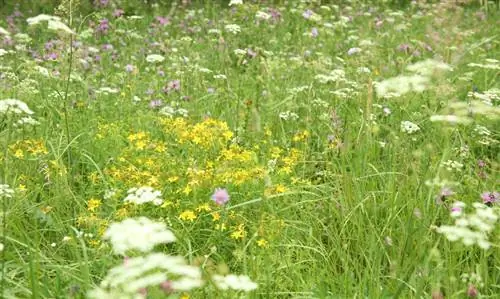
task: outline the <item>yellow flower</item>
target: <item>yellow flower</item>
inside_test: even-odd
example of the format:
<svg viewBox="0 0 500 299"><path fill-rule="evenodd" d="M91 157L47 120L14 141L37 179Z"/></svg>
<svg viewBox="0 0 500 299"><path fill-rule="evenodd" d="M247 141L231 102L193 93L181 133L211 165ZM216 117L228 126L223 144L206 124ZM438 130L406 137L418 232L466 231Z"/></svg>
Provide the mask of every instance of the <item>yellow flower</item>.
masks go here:
<svg viewBox="0 0 500 299"><path fill-rule="evenodd" d="M182 293L180 297L178 298L181 299L189 299L190 298L189 294L185 293Z"/></svg>
<svg viewBox="0 0 500 299"><path fill-rule="evenodd" d="M195 213L193 211L189 210L186 210L179 215L179 219L185 221L189 221L193 222L197 217Z"/></svg>
<svg viewBox="0 0 500 299"><path fill-rule="evenodd" d="M22 150L21 149L17 149L14 154L15 157L20 159L24 158L24 154Z"/></svg>
<svg viewBox="0 0 500 299"><path fill-rule="evenodd" d="M283 193L287 191L286 187L280 184L279 184L275 186L275 189L276 193Z"/></svg>
<svg viewBox="0 0 500 299"><path fill-rule="evenodd" d="M246 232L244 226L244 224L240 224L231 234L230 237L237 240L238 239L242 239L246 236Z"/></svg>
<svg viewBox="0 0 500 299"><path fill-rule="evenodd" d="M212 220L213 221L215 221L213 222L220 220L221 217L219 212L213 212L212 214L211 212Z"/></svg>
<svg viewBox="0 0 500 299"><path fill-rule="evenodd" d="M257 243L258 246L261 247L265 248L268 247L268 241L262 238L258 240Z"/></svg>
<svg viewBox="0 0 500 299"><path fill-rule="evenodd" d="M53 208L50 206L46 206L42 208L41 207L41 211L45 214L47 214L52 211Z"/></svg>
<svg viewBox="0 0 500 299"><path fill-rule="evenodd" d="M209 212L212 210L208 203L204 203L206 204L203 204L197 207L196 210L198 212L204 211Z"/></svg>
<svg viewBox="0 0 500 299"><path fill-rule="evenodd" d="M93 198L91 198L87 203L87 210L91 212L95 212L95 210L99 208L101 205L101 200Z"/></svg>
<svg viewBox="0 0 500 299"><path fill-rule="evenodd" d="M22 184L19 184L18 189L20 192L25 192L27 189L26 185Z"/></svg>

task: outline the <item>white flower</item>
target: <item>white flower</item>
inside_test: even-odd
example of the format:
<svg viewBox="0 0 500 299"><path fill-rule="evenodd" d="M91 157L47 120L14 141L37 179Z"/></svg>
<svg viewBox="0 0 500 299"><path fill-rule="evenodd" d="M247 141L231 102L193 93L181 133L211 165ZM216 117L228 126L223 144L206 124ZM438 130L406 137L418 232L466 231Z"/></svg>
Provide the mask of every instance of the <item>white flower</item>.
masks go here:
<svg viewBox="0 0 500 299"><path fill-rule="evenodd" d="M430 80L428 77L419 75L413 75L409 76L401 76L390 78L380 82L374 82L376 92L379 97L384 97L389 94L392 96L400 96L411 91L416 92L421 92L425 90Z"/></svg>
<svg viewBox="0 0 500 299"><path fill-rule="evenodd" d="M214 79L218 79L225 80L227 79L227 76L223 74L217 74L213 76Z"/></svg>
<svg viewBox="0 0 500 299"><path fill-rule="evenodd" d="M168 281L172 290L177 291L188 291L203 285L202 274L199 268L188 265L182 257L175 256L171 256L161 253L155 253L142 257L137 257L126 260L124 264L115 267L111 269L101 283L100 287L89 293L89 298L132 298L140 290L152 286L156 286Z"/></svg>
<svg viewBox="0 0 500 299"><path fill-rule="evenodd" d="M63 23L59 17L42 14L39 15L35 17L29 18L27 20L28 25L31 26L36 25L42 22L48 22L48 29L58 31L62 31L71 34L75 34L75 32L69 28L66 24Z"/></svg>
<svg viewBox="0 0 500 299"><path fill-rule="evenodd" d="M161 191L155 190L151 187L141 187L139 188L132 188L128 190L128 194L124 201L127 202L131 202L137 204L143 204L151 201L155 205L160 205L163 203Z"/></svg>
<svg viewBox="0 0 500 299"><path fill-rule="evenodd" d="M243 1L241 0L231 0L229 4L229 6L238 5L242 5L243 3Z"/></svg>
<svg viewBox="0 0 500 299"><path fill-rule="evenodd" d="M245 56L247 53L247 51L242 49L236 49L233 51L236 56Z"/></svg>
<svg viewBox="0 0 500 299"><path fill-rule="evenodd" d="M237 33L241 32L241 27L239 25L235 24L229 24L225 26L225 30L233 34L239 34Z"/></svg>
<svg viewBox="0 0 500 299"><path fill-rule="evenodd" d="M10 32L5 29L2 27L0 27L0 35L10 36Z"/></svg>
<svg viewBox="0 0 500 299"><path fill-rule="evenodd" d="M357 54L361 52L361 48L355 47L354 48L350 48L347 53L348 55L352 55Z"/></svg>
<svg viewBox="0 0 500 299"><path fill-rule="evenodd" d="M12 198L14 193L14 190L10 188L10 186L6 184L0 184L0 198L4 197L7 198Z"/></svg>
<svg viewBox="0 0 500 299"><path fill-rule="evenodd" d="M402 121L400 127L401 131L410 134L412 134L420 130L420 127L414 123L409 121Z"/></svg>
<svg viewBox="0 0 500 299"><path fill-rule="evenodd" d="M3 49L0 49L0 57L3 56L9 52Z"/></svg>
<svg viewBox="0 0 500 299"><path fill-rule="evenodd" d="M296 113L288 111L284 111L286 112L281 112L279 113L279 117L284 120L295 120L299 119L299 117Z"/></svg>
<svg viewBox="0 0 500 299"><path fill-rule="evenodd" d="M466 117L459 116L453 115L432 115L429 119L433 122L445 122L453 124L467 124L471 123L472 120L470 118Z"/></svg>
<svg viewBox="0 0 500 299"><path fill-rule="evenodd" d="M175 241L176 239L173 233L169 230L167 228L165 224L158 222L154 222L145 217L141 217L136 219L129 218L119 223L112 223L104 233L103 238L111 242L114 252L118 254L124 254L129 250L137 250L143 252L148 252L152 250L154 246L164 243L170 243Z"/></svg>
<svg viewBox="0 0 500 299"><path fill-rule="evenodd" d="M247 292L257 289L258 285L254 282L246 275L238 275L230 274L226 276L217 275L213 275L212 278L215 284L219 289L226 290L228 289L239 290Z"/></svg>
<svg viewBox="0 0 500 299"><path fill-rule="evenodd" d="M453 70L453 68L447 64L440 61L435 60L431 59L427 59L427 60L420 61L413 64L407 66L406 69L417 74L425 76L429 76L433 74L434 72L439 70L444 71L449 71Z"/></svg>
<svg viewBox="0 0 500 299"><path fill-rule="evenodd" d="M102 87L95 91L97 95L98 94L116 94L120 91L119 90L115 88L106 87Z"/></svg>
<svg viewBox="0 0 500 299"><path fill-rule="evenodd" d="M267 13L262 11L258 11L255 16L258 19L264 20L268 20L272 17L271 15Z"/></svg>
<svg viewBox="0 0 500 299"><path fill-rule="evenodd" d="M461 171L464 165L461 163L456 161L450 160L448 160L442 163L442 165L449 171L454 171L452 170Z"/></svg>
<svg viewBox="0 0 500 299"><path fill-rule="evenodd" d="M30 115L34 113L27 105L27 104L19 100L15 99L6 99L4 100L0 100L0 114L5 114L9 113L18 114L26 114Z"/></svg>
<svg viewBox="0 0 500 299"><path fill-rule="evenodd" d="M1 253L4 249L4 247L3 243L0 243L0 251Z"/></svg>
<svg viewBox="0 0 500 299"><path fill-rule="evenodd" d="M59 21L49 20L48 23L48 29L57 31L61 31L70 34L77 34L72 30L65 24Z"/></svg>
<svg viewBox="0 0 500 299"><path fill-rule="evenodd" d="M25 116L27 117L23 117L17 121L14 125L15 127L30 126L35 126L41 124L36 120L34 119L30 116Z"/></svg>
<svg viewBox="0 0 500 299"><path fill-rule="evenodd" d="M150 63L155 63L162 62L166 59L161 55L157 54L151 54L146 57L146 61Z"/></svg>

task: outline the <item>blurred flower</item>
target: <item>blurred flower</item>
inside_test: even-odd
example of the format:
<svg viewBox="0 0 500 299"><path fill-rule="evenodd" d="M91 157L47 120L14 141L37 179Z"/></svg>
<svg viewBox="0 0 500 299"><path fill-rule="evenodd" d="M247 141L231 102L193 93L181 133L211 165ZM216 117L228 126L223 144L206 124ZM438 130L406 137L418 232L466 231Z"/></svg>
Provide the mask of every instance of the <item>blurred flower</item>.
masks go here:
<svg viewBox="0 0 500 299"><path fill-rule="evenodd" d="M155 245L174 242L176 239L173 233L168 229L164 223L154 222L145 217L140 217L136 219L128 218L121 222L117 223L112 223L105 232L102 238L110 241L114 252L122 255L131 250L137 250L143 252L148 252L152 250Z"/></svg>
<svg viewBox="0 0 500 299"><path fill-rule="evenodd" d="M217 188L214 192L211 198L217 205L223 205L227 203L229 201L230 197L226 189Z"/></svg>
<svg viewBox="0 0 500 299"><path fill-rule="evenodd" d="M414 123L409 121L402 121L400 127L401 131L410 134L412 134L420 130L420 127Z"/></svg>
<svg viewBox="0 0 500 299"><path fill-rule="evenodd" d="M229 2L229 6L238 5L242 5L243 3L243 1L241 0L232 0Z"/></svg>
<svg viewBox="0 0 500 299"><path fill-rule="evenodd" d="M500 198L500 193L498 192L483 192L481 195L481 197L483 201L483 203L488 204L490 204L498 202Z"/></svg>
<svg viewBox="0 0 500 299"><path fill-rule="evenodd" d="M254 282L246 275L237 275L231 274L226 276L216 275L212 276L213 281L218 288L222 290L229 290L227 289L239 290L247 292L257 289L258 285Z"/></svg>
<svg viewBox="0 0 500 299"><path fill-rule="evenodd" d="M361 52L361 49L356 47L352 48L350 48L347 53L347 54L351 56L352 55L357 54Z"/></svg>
<svg viewBox="0 0 500 299"><path fill-rule="evenodd" d="M7 99L3 100L0 100L0 114L18 114L16 115L26 114L30 115L34 113L27 105L27 104L19 100L15 99Z"/></svg>
<svg viewBox="0 0 500 299"><path fill-rule="evenodd" d="M166 59L161 55L157 54L151 54L146 57L146 61L150 63L155 63L162 62Z"/></svg>
<svg viewBox="0 0 500 299"><path fill-rule="evenodd" d="M9 185L5 184L0 184L0 198L12 198L14 193L14 191Z"/></svg>

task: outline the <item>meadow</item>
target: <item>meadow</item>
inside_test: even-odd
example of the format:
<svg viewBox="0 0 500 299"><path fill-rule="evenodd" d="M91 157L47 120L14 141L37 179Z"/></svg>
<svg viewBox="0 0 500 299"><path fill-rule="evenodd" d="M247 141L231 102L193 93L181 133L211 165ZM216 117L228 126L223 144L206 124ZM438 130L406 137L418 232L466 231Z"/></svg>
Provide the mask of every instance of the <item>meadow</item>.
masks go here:
<svg viewBox="0 0 500 299"><path fill-rule="evenodd" d="M415 1L396 4L385 1L285 1L175 2L147 5L141 2L113 0L85 1L65 0L53 7L22 3L0 7L0 230L1 298L500 298L500 11L495 4L472 1Z"/></svg>

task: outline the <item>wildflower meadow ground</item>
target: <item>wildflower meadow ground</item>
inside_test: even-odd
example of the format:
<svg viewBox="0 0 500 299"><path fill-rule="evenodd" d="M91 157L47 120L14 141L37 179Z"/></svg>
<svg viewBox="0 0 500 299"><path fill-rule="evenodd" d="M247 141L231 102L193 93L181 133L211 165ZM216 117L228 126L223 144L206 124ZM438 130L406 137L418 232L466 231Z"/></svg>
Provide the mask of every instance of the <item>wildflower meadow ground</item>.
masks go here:
<svg viewBox="0 0 500 299"><path fill-rule="evenodd" d="M5 1L0 2L0 298L500 298L500 8L493 1L172 1L79 0Z"/></svg>

